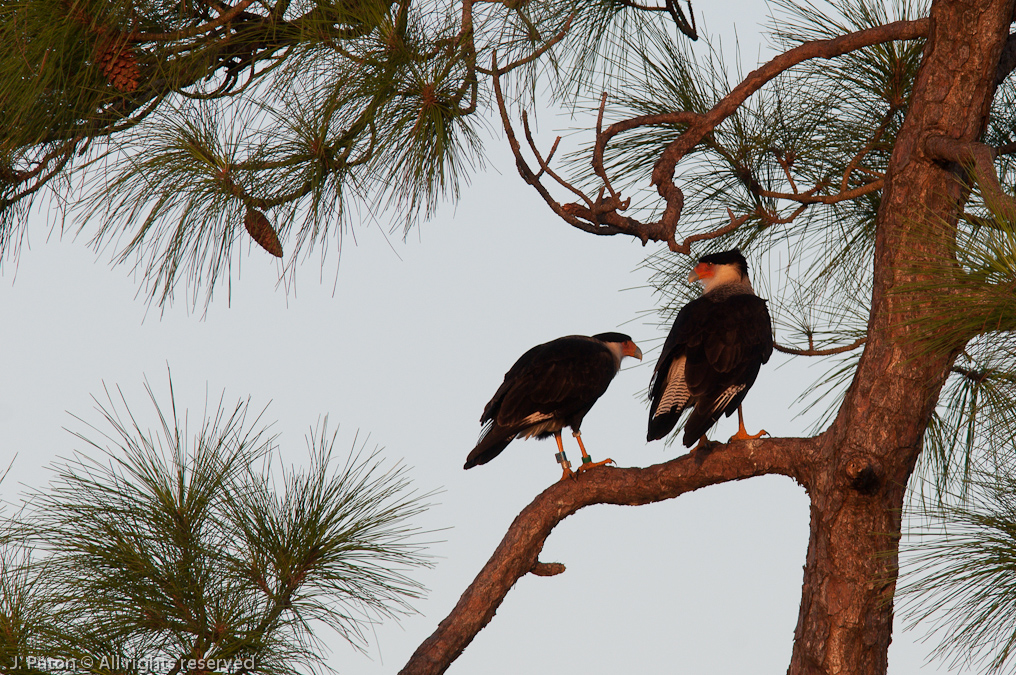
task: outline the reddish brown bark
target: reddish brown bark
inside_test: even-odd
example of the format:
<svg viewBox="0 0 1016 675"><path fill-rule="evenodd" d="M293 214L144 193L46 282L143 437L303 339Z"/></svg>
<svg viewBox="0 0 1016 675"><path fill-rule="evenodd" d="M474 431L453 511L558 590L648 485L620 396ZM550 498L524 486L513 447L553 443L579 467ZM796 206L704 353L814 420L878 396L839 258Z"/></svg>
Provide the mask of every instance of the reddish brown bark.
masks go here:
<svg viewBox="0 0 1016 675"><path fill-rule="evenodd" d="M547 567L538 567L538 556L548 536L557 524L583 507L595 504L641 505L672 498L705 486L767 474L788 475L808 488L807 479L813 473L814 439L782 438L739 442L681 456L669 462L645 468L603 468L583 474L576 480L561 481L549 487L519 514L488 562L464 593L451 613L416 651L399 675L418 675L442 673L492 618L506 595L518 579L534 570L545 571Z"/></svg>
<svg viewBox="0 0 1016 675"><path fill-rule="evenodd" d="M822 438L820 470L813 480L811 532L796 639L789 674L885 673L891 630L900 516L907 482L914 468L931 415L956 353L924 349L920 318L935 310L935 291L912 291L931 269L952 258L952 231L963 196L955 175L925 152L925 141L938 134L966 142L978 140L984 130L994 88L995 72L1013 13L1013 0L956 1L938 0L931 8L931 28L908 112L890 162L877 223L873 297L866 345L853 382L832 426Z"/></svg>

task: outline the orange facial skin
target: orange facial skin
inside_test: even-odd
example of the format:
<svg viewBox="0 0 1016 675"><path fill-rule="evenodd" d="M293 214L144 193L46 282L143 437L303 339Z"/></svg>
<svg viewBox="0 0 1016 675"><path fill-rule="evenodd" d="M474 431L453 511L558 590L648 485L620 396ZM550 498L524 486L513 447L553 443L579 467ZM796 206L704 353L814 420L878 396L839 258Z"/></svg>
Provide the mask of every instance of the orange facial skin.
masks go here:
<svg viewBox="0 0 1016 675"><path fill-rule="evenodd" d="M643 356L640 348L632 341L629 341L624 344L622 352L624 356L628 356L636 358L641 361Z"/></svg>
<svg viewBox="0 0 1016 675"><path fill-rule="evenodd" d="M698 263L690 274L687 281L692 282L699 281L711 278L715 275L713 263Z"/></svg>

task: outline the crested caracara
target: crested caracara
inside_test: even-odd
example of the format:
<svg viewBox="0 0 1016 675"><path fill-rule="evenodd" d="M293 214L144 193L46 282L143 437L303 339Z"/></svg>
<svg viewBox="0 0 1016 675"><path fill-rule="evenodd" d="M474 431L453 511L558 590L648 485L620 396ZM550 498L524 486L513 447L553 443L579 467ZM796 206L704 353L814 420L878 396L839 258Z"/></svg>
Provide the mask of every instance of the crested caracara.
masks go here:
<svg viewBox="0 0 1016 675"><path fill-rule="evenodd" d="M515 437L555 437L559 451L556 457L563 467L562 479L573 474L566 458L561 438L561 429L571 427L582 453L582 464L579 471L606 464L612 459L593 464L583 445L579 429L583 418L606 389L617 372L624 357L631 356L641 360L642 352L629 336L614 331L591 336L566 336L535 346L520 357L505 375L503 383L485 407L480 420L484 425L476 447L468 454L464 469L488 462L501 453Z"/></svg>
<svg viewBox="0 0 1016 675"><path fill-rule="evenodd" d="M747 262L738 249L703 256L688 277L689 282L700 281L704 287L703 295L681 309L665 342L650 385L650 408L647 441L663 438L673 429L685 411L692 410L684 426L683 443L687 448L699 441L724 413L729 416L737 409L740 430L730 440L757 438L768 432L751 435L745 430L740 405L756 378L761 365L769 360L773 349L771 322L765 301L756 295L749 280Z"/></svg>

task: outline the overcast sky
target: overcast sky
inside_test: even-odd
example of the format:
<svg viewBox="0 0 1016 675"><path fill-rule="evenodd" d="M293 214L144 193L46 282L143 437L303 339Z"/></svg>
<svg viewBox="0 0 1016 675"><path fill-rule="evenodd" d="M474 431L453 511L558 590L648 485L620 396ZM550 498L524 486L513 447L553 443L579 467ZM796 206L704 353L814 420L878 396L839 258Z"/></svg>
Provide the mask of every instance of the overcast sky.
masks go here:
<svg viewBox="0 0 1016 675"><path fill-rule="evenodd" d="M167 402L167 368L171 369L178 404L200 417L206 398L250 399L255 411L266 406L287 463L306 464L305 434L326 414L342 449L365 439L392 464L403 461L419 491L441 490L418 525L441 530L431 550L437 566L416 575L430 590L417 615L378 626L367 657L329 636L330 664L343 675L395 673L448 612L487 559L518 512L560 475L553 441L516 441L492 463L463 472L461 464L477 438L480 412L516 358L533 345L563 335L619 330L630 334L647 355L641 364L630 360L585 420L582 436L595 460L611 456L620 466L645 466L672 458L684 448L644 442L647 411L644 396L665 330L657 325L642 259L655 250L625 237L596 237L568 228L519 178L499 136L486 142L492 160L487 171L474 177L457 207L448 206L404 240L364 221L321 269L316 258L299 268L296 287L278 283L281 268L258 247L244 245L231 286L221 286L206 315L179 302L162 313L137 296L140 281L87 248L86 237L60 239L37 213L17 267L6 264L0 285L0 457L17 457L0 493L9 502L25 488L46 485L50 462L86 447L63 428L82 430L72 414L99 425L92 397L118 385L136 410L146 412L145 378ZM552 578L527 577L517 583L494 618L451 668L449 673L710 673L784 673L790 658L808 533L808 501L803 489L784 477L765 477L707 488L662 504L637 507L592 506L561 523L548 540L540 559L565 563L567 572ZM792 402L822 371L802 357L792 361L776 354L745 401L746 425L782 436L805 434L810 425ZM731 17L737 17L747 71L755 67L756 42L744 40L764 17L759 6L720 3L695 10L732 45ZM930 646L914 643L922 634L896 631L890 655L890 674L921 670ZM541 129L570 126L567 119L543 115ZM736 417L710 435L723 439L736 428ZM575 462L580 453L566 433L567 451Z"/></svg>

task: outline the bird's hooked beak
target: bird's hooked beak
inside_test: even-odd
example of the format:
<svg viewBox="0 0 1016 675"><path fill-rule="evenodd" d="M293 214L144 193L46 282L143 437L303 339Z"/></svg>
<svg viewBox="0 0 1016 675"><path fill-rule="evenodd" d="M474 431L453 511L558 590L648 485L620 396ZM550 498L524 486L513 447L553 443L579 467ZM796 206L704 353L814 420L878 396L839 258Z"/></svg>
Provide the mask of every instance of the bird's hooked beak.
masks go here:
<svg viewBox="0 0 1016 675"><path fill-rule="evenodd" d="M630 356L636 358L641 361L643 355L641 350L633 341L629 341L624 344L624 347L622 353L625 356Z"/></svg>
<svg viewBox="0 0 1016 675"><path fill-rule="evenodd" d="M708 263L698 263L690 273L687 279L689 283L699 282L699 281L703 282L707 279L713 276L712 269L712 265Z"/></svg>

